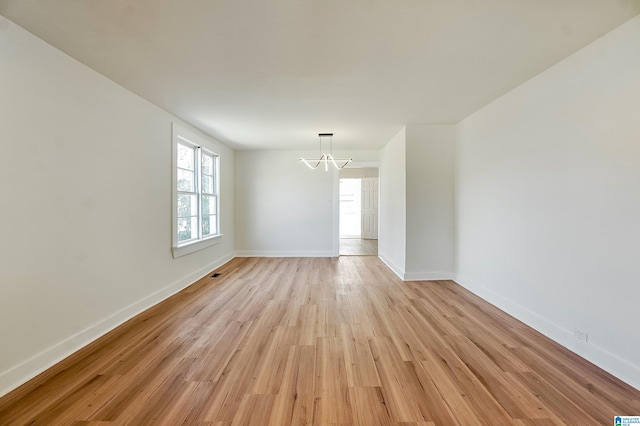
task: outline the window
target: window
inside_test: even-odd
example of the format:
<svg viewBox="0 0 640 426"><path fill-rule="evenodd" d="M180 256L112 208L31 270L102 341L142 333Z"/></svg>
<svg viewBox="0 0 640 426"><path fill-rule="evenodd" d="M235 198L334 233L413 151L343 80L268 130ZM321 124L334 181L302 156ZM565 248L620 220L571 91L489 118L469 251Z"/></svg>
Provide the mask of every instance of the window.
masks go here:
<svg viewBox="0 0 640 426"><path fill-rule="evenodd" d="M173 144L174 148L174 177L173 190L174 196L173 253L175 257L190 253L214 244L216 237L221 236L219 225L219 157L215 153L203 146L205 141L201 138L174 124Z"/></svg>

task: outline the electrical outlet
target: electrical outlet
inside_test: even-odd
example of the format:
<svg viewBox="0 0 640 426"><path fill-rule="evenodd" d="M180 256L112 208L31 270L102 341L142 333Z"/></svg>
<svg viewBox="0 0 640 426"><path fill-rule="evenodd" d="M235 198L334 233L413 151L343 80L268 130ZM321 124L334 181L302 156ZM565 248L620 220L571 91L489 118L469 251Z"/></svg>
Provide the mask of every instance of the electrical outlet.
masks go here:
<svg viewBox="0 0 640 426"><path fill-rule="evenodd" d="M587 342L588 340L588 335L587 331L586 331L576 328L574 332L574 336L578 339L582 341Z"/></svg>

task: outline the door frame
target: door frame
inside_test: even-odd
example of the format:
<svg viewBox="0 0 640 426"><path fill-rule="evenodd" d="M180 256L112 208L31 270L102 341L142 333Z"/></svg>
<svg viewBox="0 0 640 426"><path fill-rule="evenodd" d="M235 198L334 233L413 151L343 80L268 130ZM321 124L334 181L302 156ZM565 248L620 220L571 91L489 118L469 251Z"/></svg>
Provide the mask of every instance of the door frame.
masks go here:
<svg viewBox="0 0 640 426"><path fill-rule="evenodd" d="M335 173L333 173L333 197L332 201L333 209L333 257L339 257L339 241L340 243L339 233L339 172L334 169ZM380 179L380 163L376 161L377 162L351 162L344 168L378 168L378 179ZM381 201L379 197L378 202L378 211L380 211L380 205Z"/></svg>

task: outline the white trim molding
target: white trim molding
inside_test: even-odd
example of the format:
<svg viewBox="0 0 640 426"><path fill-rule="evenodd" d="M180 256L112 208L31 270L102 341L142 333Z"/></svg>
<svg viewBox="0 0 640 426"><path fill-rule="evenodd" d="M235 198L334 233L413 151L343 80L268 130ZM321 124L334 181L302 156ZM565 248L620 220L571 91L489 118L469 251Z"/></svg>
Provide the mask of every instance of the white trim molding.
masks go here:
<svg viewBox="0 0 640 426"><path fill-rule="evenodd" d="M211 246L219 244L224 234L218 234L211 237L186 244L176 247L172 247L172 254L174 258L177 258L203 249Z"/></svg>
<svg viewBox="0 0 640 426"><path fill-rule="evenodd" d="M445 271L428 271L423 272L405 272L403 276L403 281L424 281L447 280L453 280L455 275L453 272Z"/></svg>
<svg viewBox="0 0 640 426"><path fill-rule="evenodd" d="M618 357L590 342L586 343L576 339L572 331L563 328L545 318L494 292L481 284L463 276L458 275L453 279L460 285L486 301L558 343L635 388L640 390L640 367Z"/></svg>
<svg viewBox="0 0 640 426"><path fill-rule="evenodd" d="M403 270L395 265L391 260L387 258L383 255L378 255L379 259L400 278L400 279L404 281L404 274L405 274Z"/></svg>
<svg viewBox="0 0 640 426"><path fill-rule="evenodd" d="M338 257L331 251L236 251L236 257Z"/></svg>
<svg viewBox="0 0 640 426"><path fill-rule="evenodd" d="M193 284L210 272L222 266L234 258L233 254L229 254L212 262L196 271L126 307L81 331L61 341L36 355L9 369L0 373L0 397L15 389L71 355L137 315L143 312Z"/></svg>

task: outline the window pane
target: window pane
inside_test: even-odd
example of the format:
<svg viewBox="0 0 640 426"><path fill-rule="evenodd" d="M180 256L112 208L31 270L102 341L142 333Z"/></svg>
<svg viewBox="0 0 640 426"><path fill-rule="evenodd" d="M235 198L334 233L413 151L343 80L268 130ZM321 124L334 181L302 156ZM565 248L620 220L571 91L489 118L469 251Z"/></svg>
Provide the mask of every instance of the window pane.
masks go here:
<svg viewBox="0 0 640 426"><path fill-rule="evenodd" d="M209 210L210 208L210 203L211 201L209 196L204 195L202 198L202 213L203 215L207 215L211 212Z"/></svg>
<svg viewBox="0 0 640 426"><path fill-rule="evenodd" d="M217 212L216 197L214 196L203 195L202 198L202 215L216 214Z"/></svg>
<svg viewBox="0 0 640 426"><path fill-rule="evenodd" d="M213 173L213 157L209 155L203 153L202 158L202 170L203 174L212 175Z"/></svg>
<svg viewBox="0 0 640 426"><path fill-rule="evenodd" d="M178 219L178 242L186 241L197 238L197 217L191 217L189 218L182 218Z"/></svg>
<svg viewBox="0 0 640 426"><path fill-rule="evenodd" d="M194 148L180 144L177 144L177 167L190 170L194 170Z"/></svg>
<svg viewBox="0 0 640 426"><path fill-rule="evenodd" d="M211 234L210 229L210 216L203 216L203 236L207 236Z"/></svg>
<svg viewBox="0 0 640 426"><path fill-rule="evenodd" d="M209 215L203 217L203 236L206 236L213 235L217 234L217 228L216 215Z"/></svg>
<svg viewBox="0 0 640 426"><path fill-rule="evenodd" d="M197 216L197 199L196 195L182 194L178 194L178 217L183 218L189 216Z"/></svg>
<svg viewBox="0 0 640 426"><path fill-rule="evenodd" d="M191 228L193 231L193 238L201 238L197 235L199 228L199 221L197 216L195 217L191 217Z"/></svg>
<svg viewBox="0 0 640 426"><path fill-rule="evenodd" d="M200 149L187 140L178 138L176 142L175 161L176 166L174 194L177 207L177 217L174 225L179 245L186 244L219 234L218 217L218 196L216 192L218 183L218 156L204 149Z"/></svg>
<svg viewBox="0 0 640 426"><path fill-rule="evenodd" d="M211 176L203 175L202 178L202 192L205 193L209 194L213 194L213 179Z"/></svg>
<svg viewBox="0 0 640 426"><path fill-rule="evenodd" d="M195 192L194 172L186 170L178 169L177 174L178 181L177 182L177 187L178 191Z"/></svg>

